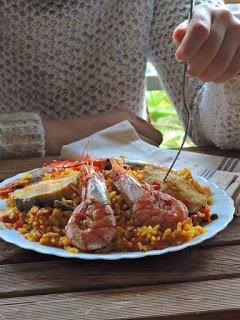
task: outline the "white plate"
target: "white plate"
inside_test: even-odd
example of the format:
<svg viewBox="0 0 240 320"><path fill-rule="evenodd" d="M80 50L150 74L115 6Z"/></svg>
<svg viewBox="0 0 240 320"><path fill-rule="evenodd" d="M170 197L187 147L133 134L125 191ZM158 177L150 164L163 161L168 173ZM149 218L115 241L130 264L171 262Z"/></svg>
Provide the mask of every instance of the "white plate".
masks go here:
<svg viewBox="0 0 240 320"><path fill-rule="evenodd" d="M76 254L70 253L63 249L42 245L36 242L32 242L26 239L15 230L6 228L3 223L0 222L0 237L7 242L14 244L22 248L32 250L44 254L53 255L66 258L75 258L89 260L95 260L99 259L108 260L132 259L150 256L160 255L171 252L179 251L191 246L193 246L213 237L220 231L226 228L232 219L235 211L233 200L227 195L225 191L221 190L214 184L201 177L195 177L196 180L203 185L209 186L212 190L214 203L211 207L213 213L218 213L219 218L206 225L207 232L186 243L176 246L169 247L161 250L153 250L145 252L137 252L115 253L100 254L80 253ZM1 186L16 179L21 177L22 174L19 174L14 177L7 179L0 184ZM6 200L0 200L0 211L4 209L6 205Z"/></svg>

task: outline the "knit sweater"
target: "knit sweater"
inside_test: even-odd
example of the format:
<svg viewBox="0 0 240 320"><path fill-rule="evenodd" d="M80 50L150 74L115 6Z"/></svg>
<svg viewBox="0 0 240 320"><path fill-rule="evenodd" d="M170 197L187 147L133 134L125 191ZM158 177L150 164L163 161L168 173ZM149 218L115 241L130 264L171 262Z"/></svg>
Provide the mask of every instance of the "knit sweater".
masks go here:
<svg viewBox="0 0 240 320"><path fill-rule="evenodd" d="M29 156L44 156L45 143L42 119L67 119L110 110L116 107L126 109L141 116L144 107L145 71L147 59L153 63L165 88L183 121L186 119L182 99L181 89L183 65L175 60L175 48L171 39L174 28L188 16L189 1L177 0L78 0L40 1L0 0L0 159ZM236 79L221 85L203 84L195 79L187 78L187 95L193 118L190 134L196 144L201 145L214 144L222 148L231 148L240 149L240 80ZM215 5L222 5L222 0L201 0L196 3L209 3Z"/></svg>

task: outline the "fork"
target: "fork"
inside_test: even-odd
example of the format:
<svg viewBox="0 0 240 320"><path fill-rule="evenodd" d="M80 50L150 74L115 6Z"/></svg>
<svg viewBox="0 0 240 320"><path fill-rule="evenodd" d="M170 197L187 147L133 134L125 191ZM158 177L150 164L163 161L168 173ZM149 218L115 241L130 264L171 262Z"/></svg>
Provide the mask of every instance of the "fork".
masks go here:
<svg viewBox="0 0 240 320"><path fill-rule="evenodd" d="M170 173L176 162L182 150L187 138L190 126L191 120L190 122L191 116L191 112L188 105L186 101L186 75L188 63L186 60L184 63L183 77L182 90L182 92L183 104L187 114L187 123L183 139L182 143L175 158L174 158L173 162L170 167L166 175L163 180L164 181L165 181ZM192 18L193 14L193 10L195 2L194 0L190 0L190 6L188 22L190 22Z"/></svg>

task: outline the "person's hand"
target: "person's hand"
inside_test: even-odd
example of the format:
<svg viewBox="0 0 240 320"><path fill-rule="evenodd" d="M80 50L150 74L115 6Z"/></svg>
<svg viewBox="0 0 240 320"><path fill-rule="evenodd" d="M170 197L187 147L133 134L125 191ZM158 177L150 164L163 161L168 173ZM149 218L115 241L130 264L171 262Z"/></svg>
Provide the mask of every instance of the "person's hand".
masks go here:
<svg viewBox="0 0 240 320"><path fill-rule="evenodd" d="M177 60L182 61L188 60L188 66L187 73L192 76L206 82L222 83L235 77L240 74L240 24L239 20L235 18L229 10L225 9L214 8L205 4L196 6L194 9L193 17L189 24L186 20L176 28L173 34L173 40L177 47L176 56Z"/></svg>
<svg viewBox="0 0 240 320"><path fill-rule="evenodd" d="M62 145L63 145L79 140L115 124L121 121L128 120L133 126L135 128L141 139L153 145L158 146L162 143L162 137L161 133L154 128L151 124L139 117L138 117L127 111L117 109L109 112L100 113L96 115L88 116L85 117L67 120L62 120L58 121L54 120L47 120L43 122L45 130L46 144L46 148L47 154L52 155L58 155L60 152Z"/></svg>

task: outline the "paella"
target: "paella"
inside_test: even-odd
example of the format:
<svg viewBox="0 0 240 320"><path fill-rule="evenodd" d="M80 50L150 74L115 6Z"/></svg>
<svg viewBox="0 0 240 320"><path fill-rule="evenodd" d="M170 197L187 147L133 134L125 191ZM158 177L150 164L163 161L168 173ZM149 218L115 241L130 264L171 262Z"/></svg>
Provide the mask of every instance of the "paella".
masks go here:
<svg viewBox="0 0 240 320"><path fill-rule="evenodd" d="M131 161L123 157L119 159L106 158L102 159L92 159L88 156L76 161L55 161L45 165L41 168L25 174L18 179L0 187L0 199L7 199L7 206L0 214L0 220L7 228L16 230L28 240L37 242L43 245L61 248L71 253L87 252L92 253L101 253L124 252L159 250L188 242L207 231L206 227L212 220L217 219L217 215L211 212L212 194L211 189L198 183L193 177L189 170L172 171L166 180L164 180L168 168L146 161Z"/></svg>

